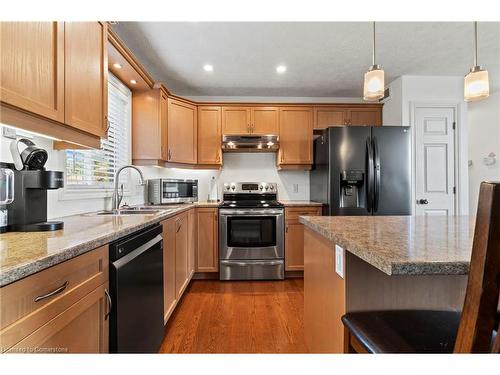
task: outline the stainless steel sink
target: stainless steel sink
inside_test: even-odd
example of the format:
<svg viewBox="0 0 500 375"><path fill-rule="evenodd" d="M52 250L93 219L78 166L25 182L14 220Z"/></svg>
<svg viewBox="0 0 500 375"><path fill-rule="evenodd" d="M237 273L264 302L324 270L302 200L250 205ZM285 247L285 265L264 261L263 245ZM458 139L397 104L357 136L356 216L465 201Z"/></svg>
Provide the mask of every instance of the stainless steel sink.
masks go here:
<svg viewBox="0 0 500 375"><path fill-rule="evenodd" d="M145 208L126 208L128 209L123 209L107 211L100 211L93 213L85 214L85 216L101 216L105 215L114 216L137 215L154 215L162 211L162 210L153 209Z"/></svg>

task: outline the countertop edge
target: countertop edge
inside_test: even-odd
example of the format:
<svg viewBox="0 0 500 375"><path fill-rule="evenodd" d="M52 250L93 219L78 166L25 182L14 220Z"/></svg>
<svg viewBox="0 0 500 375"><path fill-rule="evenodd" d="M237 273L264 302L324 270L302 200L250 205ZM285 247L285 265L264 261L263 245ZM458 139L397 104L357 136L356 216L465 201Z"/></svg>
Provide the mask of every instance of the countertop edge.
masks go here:
<svg viewBox="0 0 500 375"><path fill-rule="evenodd" d="M366 250L357 248L357 245L345 240L341 235L334 233L316 225L308 220L308 217L300 216L298 221L314 232L317 233L333 243L343 247L345 250L386 274L390 276L419 275L423 276L440 275L464 275L468 274L469 268L469 262L395 262L380 256L372 251L368 257Z"/></svg>

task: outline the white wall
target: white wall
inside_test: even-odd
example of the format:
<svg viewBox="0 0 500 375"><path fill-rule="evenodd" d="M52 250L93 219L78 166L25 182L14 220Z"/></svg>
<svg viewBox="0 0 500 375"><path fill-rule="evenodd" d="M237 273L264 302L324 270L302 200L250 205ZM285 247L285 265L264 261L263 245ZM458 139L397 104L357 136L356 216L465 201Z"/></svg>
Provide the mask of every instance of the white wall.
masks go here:
<svg viewBox="0 0 500 375"><path fill-rule="evenodd" d="M459 137L458 150L458 164L457 189L459 193L459 206L458 213L464 215L469 214L468 151L468 135L467 104L463 99L463 77L453 76L414 76L406 75L398 78L389 84L391 88L391 99L384 104L383 115L384 125L400 124L404 126L412 126L412 105L421 103L430 104L434 103L456 105L458 109L457 118L457 129ZM414 182L415 178L415 156L413 151L413 169L412 174L413 178L412 201L415 202ZM414 140L414 131L412 135Z"/></svg>
<svg viewBox="0 0 500 375"><path fill-rule="evenodd" d="M477 208L477 203L480 183L483 181L500 181L500 91L491 94L489 98L479 102L472 102L468 104L469 152L469 160L473 163L469 168L469 200L470 214L475 215ZM495 164L490 166L484 164L483 160L491 152L497 155L497 160Z"/></svg>

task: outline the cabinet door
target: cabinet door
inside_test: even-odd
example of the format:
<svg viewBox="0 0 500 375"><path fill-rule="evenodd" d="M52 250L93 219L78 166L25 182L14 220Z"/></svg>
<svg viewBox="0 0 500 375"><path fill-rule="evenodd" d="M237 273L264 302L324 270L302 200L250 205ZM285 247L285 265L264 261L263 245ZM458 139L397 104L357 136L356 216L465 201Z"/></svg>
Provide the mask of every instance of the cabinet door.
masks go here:
<svg viewBox="0 0 500 375"><path fill-rule="evenodd" d="M163 265L164 281L163 279L164 287L164 322L166 323L176 305L176 277L175 273L176 267L176 261L175 257L176 249L176 222L175 218L168 219L162 222L163 230Z"/></svg>
<svg viewBox="0 0 500 375"><path fill-rule="evenodd" d="M182 213L176 217L175 253L175 272L176 298L179 300L189 281L188 274L188 220L187 213Z"/></svg>
<svg viewBox="0 0 500 375"><path fill-rule="evenodd" d="M251 113L251 133L261 135L274 135L278 134L279 126L279 107L253 107Z"/></svg>
<svg viewBox="0 0 500 375"><path fill-rule="evenodd" d="M315 107L314 110L314 129L325 129L332 126L341 126L346 125L346 111L344 108L328 107Z"/></svg>
<svg viewBox="0 0 500 375"><path fill-rule="evenodd" d="M222 164L221 152L222 154L221 145L221 107L198 107L198 164Z"/></svg>
<svg viewBox="0 0 500 375"><path fill-rule="evenodd" d="M195 271L196 242L196 211L194 208L188 211L188 277L190 280Z"/></svg>
<svg viewBox="0 0 500 375"><path fill-rule="evenodd" d="M105 283L94 290L21 341L7 351L13 353L37 353L41 352L50 353L108 353L109 321L107 315L110 307L104 290L108 289L108 284Z"/></svg>
<svg viewBox="0 0 500 375"><path fill-rule="evenodd" d="M197 272L218 272L218 212L216 208L197 208L197 229L198 234L197 243L197 251L196 268Z"/></svg>
<svg viewBox="0 0 500 375"><path fill-rule="evenodd" d="M313 130L313 115L311 107L282 107L280 110L280 141L279 160L278 164L312 164Z"/></svg>
<svg viewBox="0 0 500 375"><path fill-rule="evenodd" d="M168 98L166 93L162 90L160 90L160 130L161 136L160 143L161 159L166 161L168 158ZM153 140L149 140L150 142Z"/></svg>
<svg viewBox="0 0 500 375"><path fill-rule="evenodd" d="M348 111L349 121L349 125L366 125L371 126L373 125L377 126L382 125L382 112L381 108L353 108Z"/></svg>
<svg viewBox="0 0 500 375"><path fill-rule="evenodd" d="M169 98L168 103L168 161L176 163L196 164L197 160L197 111L196 106L177 100Z"/></svg>
<svg viewBox="0 0 500 375"><path fill-rule="evenodd" d="M1 49L0 58L0 100L9 104L59 122L64 122L64 22L0 22Z"/></svg>
<svg viewBox="0 0 500 375"><path fill-rule="evenodd" d="M250 133L251 113L251 109L248 107L222 107L222 126L224 135L237 135Z"/></svg>
<svg viewBox="0 0 500 375"><path fill-rule="evenodd" d="M285 210L285 271L302 271L304 268L304 226L298 221L299 216L321 216L321 209L317 207L287 207Z"/></svg>
<svg viewBox="0 0 500 375"><path fill-rule="evenodd" d="M105 23L97 22L66 22L65 27L65 123L80 130L99 136L106 136L107 128L107 77L108 73L107 54L107 29Z"/></svg>

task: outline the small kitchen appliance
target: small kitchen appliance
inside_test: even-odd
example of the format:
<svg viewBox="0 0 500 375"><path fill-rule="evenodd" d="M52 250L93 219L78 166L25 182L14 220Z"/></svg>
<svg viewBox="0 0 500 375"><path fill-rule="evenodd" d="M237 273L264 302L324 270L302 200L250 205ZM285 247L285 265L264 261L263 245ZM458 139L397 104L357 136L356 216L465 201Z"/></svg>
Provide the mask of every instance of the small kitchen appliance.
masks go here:
<svg viewBox="0 0 500 375"><path fill-rule="evenodd" d="M19 231L23 232L32 231L47 231L63 229L63 222L59 221L47 221L47 190L58 189L64 186L63 172L57 171L49 171L45 170L44 166L48 158L47 151L38 147L31 141L27 139L19 139L12 142L10 147L14 164L3 164L8 168L12 170L14 175L14 199L12 203L8 205L8 224L7 231ZM19 152L19 142L27 146L23 151Z"/></svg>
<svg viewBox="0 0 500 375"><path fill-rule="evenodd" d="M175 203L189 203L198 201L198 180L180 179L167 179L159 178L157 179L149 179L147 183L148 187L148 202L155 205Z"/></svg>
<svg viewBox="0 0 500 375"><path fill-rule="evenodd" d="M0 162L0 233L6 232L8 223L8 210L7 206L13 202L14 196L14 175L13 170L9 168L6 164Z"/></svg>
<svg viewBox="0 0 500 375"><path fill-rule="evenodd" d="M223 201L219 207L220 274L220 280L259 280L284 279L284 207L277 200L277 184L262 182L240 182L238 183L225 183L223 189Z"/></svg>

